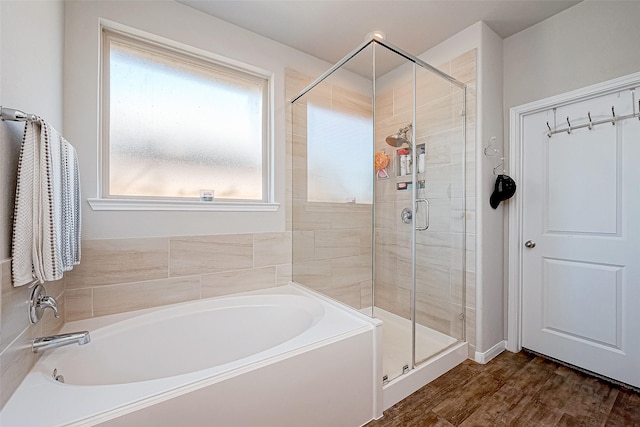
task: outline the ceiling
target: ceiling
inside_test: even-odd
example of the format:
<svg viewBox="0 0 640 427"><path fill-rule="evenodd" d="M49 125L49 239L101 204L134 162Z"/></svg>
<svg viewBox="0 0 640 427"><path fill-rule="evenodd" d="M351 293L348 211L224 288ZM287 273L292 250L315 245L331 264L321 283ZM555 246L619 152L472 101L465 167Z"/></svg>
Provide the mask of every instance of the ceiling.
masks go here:
<svg viewBox="0 0 640 427"><path fill-rule="evenodd" d="M579 1L557 0L471 0L395 0L375 1L353 0L293 0L285 1L263 0L178 0L179 2L306 53L334 64L364 41L367 34L373 31L383 31L388 41L409 53L419 55L466 28L479 21L483 21L501 37L506 38L523 30L580 2Z"/></svg>

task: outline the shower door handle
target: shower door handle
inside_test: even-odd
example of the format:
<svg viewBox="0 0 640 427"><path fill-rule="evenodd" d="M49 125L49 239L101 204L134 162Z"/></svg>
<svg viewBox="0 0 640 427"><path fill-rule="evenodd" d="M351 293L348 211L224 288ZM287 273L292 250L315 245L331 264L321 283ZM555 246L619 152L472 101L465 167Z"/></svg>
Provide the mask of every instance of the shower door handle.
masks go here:
<svg viewBox="0 0 640 427"><path fill-rule="evenodd" d="M424 203L426 208L425 219L425 223L424 227L416 227L417 232L418 231L424 231L428 229L429 227L429 201L425 198L419 198L421 199L416 199L416 218L420 202L421 203Z"/></svg>

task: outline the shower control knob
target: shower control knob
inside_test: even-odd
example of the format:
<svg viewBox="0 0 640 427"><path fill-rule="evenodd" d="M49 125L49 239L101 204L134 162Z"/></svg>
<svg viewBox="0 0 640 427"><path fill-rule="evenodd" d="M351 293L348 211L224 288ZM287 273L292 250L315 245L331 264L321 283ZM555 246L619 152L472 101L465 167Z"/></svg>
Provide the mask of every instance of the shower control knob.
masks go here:
<svg viewBox="0 0 640 427"><path fill-rule="evenodd" d="M401 219L404 224L409 224L412 222L412 218L413 214L411 209L409 208L404 208L401 213Z"/></svg>
<svg viewBox="0 0 640 427"><path fill-rule="evenodd" d="M530 248L530 249L535 247L536 245L537 244L533 241L531 240L527 240L529 241L525 242L525 247Z"/></svg>

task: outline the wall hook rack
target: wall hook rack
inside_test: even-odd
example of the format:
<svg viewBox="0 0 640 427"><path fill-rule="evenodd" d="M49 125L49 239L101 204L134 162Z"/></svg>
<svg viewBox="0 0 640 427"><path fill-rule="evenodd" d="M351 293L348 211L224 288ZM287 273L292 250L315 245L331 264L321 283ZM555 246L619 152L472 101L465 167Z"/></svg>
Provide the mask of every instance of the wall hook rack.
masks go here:
<svg viewBox="0 0 640 427"><path fill-rule="evenodd" d="M591 112L587 112L588 122L580 124L571 124L570 117L566 117L567 127L558 129L554 126L553 130L548 121L546 123L548 130L545 134L550 138L555 134L566 132L570 134L574 131L581 128L587 128L591 130L598 125L606 123L611 123L614 127L617 122L632 118L638 118L640 121L640 100L638 100L638 111L636 111L635 104L635 88L631 90L631 95L632 113L627 115L617 116L615 110L615 106L611 106L611 116L605 119L594 121L591 116ZM485 153L486 155L486 148Z"/></svg>

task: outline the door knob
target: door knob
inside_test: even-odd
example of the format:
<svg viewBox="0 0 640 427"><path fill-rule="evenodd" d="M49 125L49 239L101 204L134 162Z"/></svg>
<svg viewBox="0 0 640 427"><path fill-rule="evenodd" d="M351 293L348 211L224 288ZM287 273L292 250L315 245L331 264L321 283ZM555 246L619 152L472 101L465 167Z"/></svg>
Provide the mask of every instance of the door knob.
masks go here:
<svg viewBox="0 0 640 427"><path fill-rule="evenodd" d="M535 242L531 241L533 240L529 240L525 243L525 247L530 248L534 248L536 246Z"/></svg>

